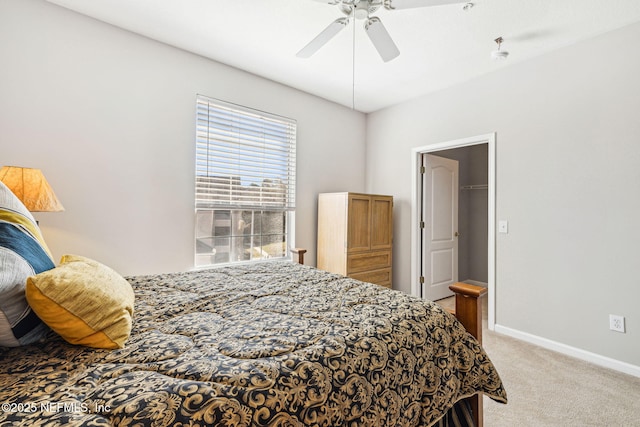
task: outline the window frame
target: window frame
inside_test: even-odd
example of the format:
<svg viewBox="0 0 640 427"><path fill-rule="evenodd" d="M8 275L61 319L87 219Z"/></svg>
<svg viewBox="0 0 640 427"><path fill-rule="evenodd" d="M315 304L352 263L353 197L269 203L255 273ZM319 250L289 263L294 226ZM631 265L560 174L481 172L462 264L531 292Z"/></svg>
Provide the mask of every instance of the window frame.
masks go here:
<svg viewBox="0 0 640 427"><path fill-rule="evenodd" d="M198 94L196 98L195 171L194 205L195 209L194 266L198 268L290 258L292 249L295 245L296 134L298 125L295 120ZM216 215L224 215L225 210L229 219L229 232L221 228L221 235L216 234ZM270 226L278 228L280 214L284 223L282 234L264 231L267 218L274 218L275 223ZM241 228L249 212L252 233L247 234ZM258 216L259 234L254 234L254 221ZM240 248L234 248L238 241L242 242ZM257 239L259 246L252 245ZM216 248L223 249L218 255ZM228 238L228 245L222 244ZM249 248L245 248L249 238ZM212 215L208 221L206 215Z"/></svg>

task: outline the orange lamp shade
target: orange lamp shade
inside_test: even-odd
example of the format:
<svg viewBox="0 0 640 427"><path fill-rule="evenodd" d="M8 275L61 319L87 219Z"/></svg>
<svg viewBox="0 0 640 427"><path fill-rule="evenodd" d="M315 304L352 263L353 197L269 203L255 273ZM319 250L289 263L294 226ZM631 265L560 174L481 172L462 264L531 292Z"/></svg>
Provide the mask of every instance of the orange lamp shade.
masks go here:
<svg viewBox="0 0 640 427"><path fill-rule="evenodd" d="M29 211L34 212L53 212L64 211L64 207L57 198L54 192L41 171L38 169L9 166L3 166L0 170L0 179L22 202Z"/></svg>

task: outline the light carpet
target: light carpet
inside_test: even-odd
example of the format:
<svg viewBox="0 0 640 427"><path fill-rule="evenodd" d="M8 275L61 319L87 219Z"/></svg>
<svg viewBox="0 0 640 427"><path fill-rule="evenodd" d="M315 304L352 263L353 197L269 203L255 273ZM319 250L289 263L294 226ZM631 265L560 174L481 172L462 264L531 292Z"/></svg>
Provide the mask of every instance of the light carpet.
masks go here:
<svg viewBox="0 0 640 427"><path fill-rule="evenodd" d="M486 297L485 300L483 328L483 345L498 370L508 394L508 405L497 403L488 398L484 397L484 413L485 427L512 427L516 426L547 427L597 427L640 427L640 378L605 368L487 330L486 325ZM447 308L452 306L453 298L437 301Z"/></svg>

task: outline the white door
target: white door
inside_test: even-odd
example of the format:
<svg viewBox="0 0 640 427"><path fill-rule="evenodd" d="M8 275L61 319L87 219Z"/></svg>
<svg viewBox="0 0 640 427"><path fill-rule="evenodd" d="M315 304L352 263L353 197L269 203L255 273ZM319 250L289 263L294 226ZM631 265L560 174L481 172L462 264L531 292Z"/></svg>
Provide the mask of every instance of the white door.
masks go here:
<svg viewBox="0 0 640 427"><path fill-rule="evenodd" d="M424 154L422 159L424 168L422 194L422 275L424 279L422 293L423 297L430 300L440 299L453 295L448 286L458 281L458 213L459 167L457 161L428 154Z"/></svg>

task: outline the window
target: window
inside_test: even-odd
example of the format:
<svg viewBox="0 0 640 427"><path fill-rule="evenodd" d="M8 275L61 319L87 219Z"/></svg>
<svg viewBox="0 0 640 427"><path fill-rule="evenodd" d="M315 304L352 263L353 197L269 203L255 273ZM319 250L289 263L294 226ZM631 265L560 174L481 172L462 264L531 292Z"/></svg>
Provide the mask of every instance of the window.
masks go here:
<svg viewBox="0 0 640 427"><path fill-rule="evenodd" d="M196 211L195 262L197 266L287 257L295 207L295 168L296 124L294 120L197 95L196 132L195 205Z"/></svg>

